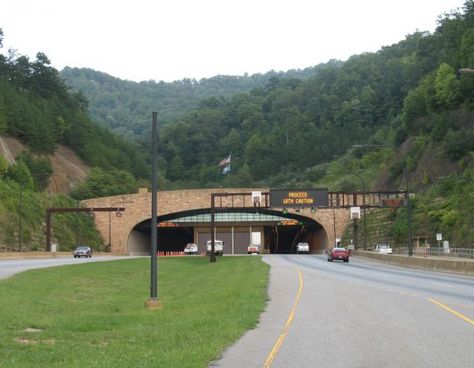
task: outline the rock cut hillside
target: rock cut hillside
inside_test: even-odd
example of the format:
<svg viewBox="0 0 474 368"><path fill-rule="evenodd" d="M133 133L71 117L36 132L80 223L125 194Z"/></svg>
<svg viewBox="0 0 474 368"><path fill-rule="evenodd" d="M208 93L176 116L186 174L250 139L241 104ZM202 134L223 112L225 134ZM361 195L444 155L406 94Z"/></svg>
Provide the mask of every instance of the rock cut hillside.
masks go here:
<svg viewBox="0 0 474 368"><path fill-rule="evenodd" d="M89 166L84 163L72 150L60 144L53 154L47 156L52 166L53 172L50 178L47 192L51 194L60 193L70 193L72 189L85 181L90 170ZM0 154L5 158L9 165L14 164L17 155L26 150L25 145L15 138L8 136L0 136Z"/></svg>

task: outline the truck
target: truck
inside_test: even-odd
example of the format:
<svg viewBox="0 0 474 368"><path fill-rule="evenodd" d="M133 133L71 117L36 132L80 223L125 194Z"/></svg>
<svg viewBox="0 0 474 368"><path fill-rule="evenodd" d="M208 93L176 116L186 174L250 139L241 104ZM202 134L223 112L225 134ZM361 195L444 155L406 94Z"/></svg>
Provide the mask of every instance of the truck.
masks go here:
<svg viewBox="0 0 474 368"><path fill-rule="evenodd" d="M214 240L214 254L222 256L223 254L224 242L221 240ZM206 254L209 255L211 254L212 248L212 241L210 240L209 239L206 243Z"/></svg>

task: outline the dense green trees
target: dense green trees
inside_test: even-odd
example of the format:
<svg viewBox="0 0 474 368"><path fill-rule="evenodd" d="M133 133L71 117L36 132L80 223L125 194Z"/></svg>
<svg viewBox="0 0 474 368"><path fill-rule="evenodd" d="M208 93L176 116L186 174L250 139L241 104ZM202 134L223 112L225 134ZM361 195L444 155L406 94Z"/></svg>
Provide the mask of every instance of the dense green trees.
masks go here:
<svg viewBox="0 0 474 368"><path fill-rule="evenodd" d="M90 112L95 121L121 135L128 138L134 138L146 136L150 128L151 111L159 111L159 117L160 125L168 123L180 118L201 105L203 100L218 100L221 96L228 97L240 92L247 92L252 89L261 87L271 78L275 76L306 78L313 74L313 70L318 67L277 73L273 71L263 74L257 74L250 76L216 76L211 78L199 80L185 79L170 83L150 81L136 82L120 80L104 73L84 68L83 69L66 67L61 71L60 75L73 90L83 92L90 101Z"/></svg>
<svg viewBox="0 0 474 368"><path fill-rule="evenodd" d="M171 83L157 82L127 82L87 69L64 69L61 74L72 88L81 92L69 93L44 54L39 53L33 62L22 56L0 56L0 133L14 134L26 142L39 159L62 142L79 153L84 160L96 168L87 182L75 192L76 199L135 190L134 176L147 177L146 166L137 148L149 153L149 128L151 111L158 110L160 123L159 156L158 160L160 189L229 186L327 186L333 190L354 190L360 186L349 170L361 172L372 186L383 185L385 189L402 188L401 173L407 167L413 189L418 193L414 202L417 231L439 226L454 236L456 226L467 230L469 220L460 198L451 197L447 191L437 189L436 179L441 176L471 177L473 168L474 130L473 124L474 90L474 73L459 73L461 69L474 68L474 0L467 0L462 10L441 17L435 33L416 32L397 44L385 47L377 52L357 55L344 62L334 61L301 71L238 77L220 76L200 81L184 80ZM403 159L388 150L378 153L354 152L349 148L356 143L388 143L403 147ZM134 143L125 142L103 127L99 128L91 122L86 112L87 107L100 123L124 136L137 138ZM37 186L36 172L48 170L38 161L34 162L26 157L23 161ZM222 176L217 164L232 152L231 174ZM397 236L403 237L403 220L395 218ZM424 216L423 197L432 202L428 216ZM466 186L459 184L450 187L466 194ZM9 168L4 175L14 179Z"/></svg>
<svg viewBox="0 0 474 368"><path fill-rule="evenodd" d="M86 112L87 103L81 93L70 93L56 70L50 66L50 60L42 53L38 53L33 63L25 56L18 56L14 53L10 53L8 57L2 56L0 60L0 134L8 134L19 138L26 144L31 152L37 154L48 154L53 152L58 144L64 144L77 152L84 161L92 166L97 166L105 168L115 168L128 171L139 177L147 176L146 164L136 147L92 122Z"/></svg>
<svg viewBox="0 0 474 368"><path fill-rule="evenodd" d="M98 168L91 169L91 171L85 183L77 188L72 194L73 197L80 200L89 198L100 197L136 192L137 190L137 183L135 179L130 173L120 170L105 170Z"/></svg>
<svg viewBox="0 0 474 368"><path fill-rule="evenodd" d="M52 173L52 167L48 157L60 144L66 145L75 151L85 162L94 167L91 177L84 185L77 188L76 194L79 199L89 196L118 194L136 190L136 178L146 177L148 173L147 165L135 145L131 144L92 122L86 112L87 102L81 93L70 93L45 54L39 52L34 61L10 51L7 56L0 54L0 134L13 136L19 139L27 146L27 150L16 157L16 163L9 165L4 158L0 156L0 247L13 248L13 244L19 244L22 238L22 249L36 249L44 246L44 231L43 227L45 208L55 206L72 207L77 206L77 201L61 196L49 196L44 192ZM79 240L85 242L96 248L100 247L100 240L90 218L85 218L78 215L57 215L53 225L54 240L60 241L63 250L71 249ZM3 43L3 33L0 28L0 49Z"/></svg>

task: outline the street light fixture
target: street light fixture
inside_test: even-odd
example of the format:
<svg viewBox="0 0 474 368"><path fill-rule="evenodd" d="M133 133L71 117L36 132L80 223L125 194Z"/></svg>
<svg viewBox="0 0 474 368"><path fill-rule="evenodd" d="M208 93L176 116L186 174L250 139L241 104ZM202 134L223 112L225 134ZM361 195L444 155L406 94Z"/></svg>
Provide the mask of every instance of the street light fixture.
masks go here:
<svg viewBox="0 0 474 368"><path fill-rule="evenodd" d="M404 165L404 172L403 174L405 182L405 195L407 210L407 215L408 237L408 255L411 256L413 255L412 244L412 234L411 205L409 191L409 186L408 171L405 163ZM393 145L389 144L364 144L362 145L354 145L351 147L356 148L390 148L396 151L401 159L402 154L401 150L397 147Z"/></svg>
<svg viewBox="0 0 474 368"><path fill-rule="evenodd" d="M113 211L109 211L108 214L108 242L107 247L109 251L111 248L112 229L111 222L111 212ZM130 201L118 201L113 203L112 202L111 208L119 204L130 204L134 202ZM115 213L117 217L121 217L121 211L119 207L118 206L115 212Z"/></svg>

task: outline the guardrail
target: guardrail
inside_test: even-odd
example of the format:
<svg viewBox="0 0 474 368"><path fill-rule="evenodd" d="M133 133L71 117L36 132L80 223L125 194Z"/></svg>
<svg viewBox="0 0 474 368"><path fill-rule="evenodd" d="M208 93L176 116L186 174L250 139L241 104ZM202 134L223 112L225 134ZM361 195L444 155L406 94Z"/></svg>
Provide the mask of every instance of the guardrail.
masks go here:
<svg viewBox="0 0 474 368"><path fill-rule="evenodd" d="M413 255L424 256L430 256L451 257L470 258L474 258L474 248L452 248L446 249L439 247L429 247L425 248L413 248ZM404 247L394 248L393 251L394 254L408 254L408 248Z"/></svg>

